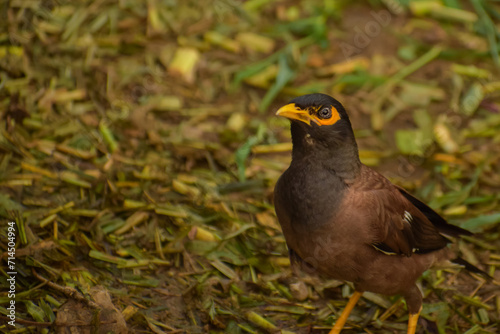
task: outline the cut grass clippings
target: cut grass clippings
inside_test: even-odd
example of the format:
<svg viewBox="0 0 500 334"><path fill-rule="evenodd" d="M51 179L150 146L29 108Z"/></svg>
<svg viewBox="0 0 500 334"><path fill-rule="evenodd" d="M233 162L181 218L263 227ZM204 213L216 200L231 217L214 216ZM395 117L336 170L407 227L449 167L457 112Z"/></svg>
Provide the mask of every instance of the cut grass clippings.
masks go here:
<svg viewBox="0 0 500 334"><path fill-rule="evenodd" d="M440 268L424 273L421 284L425 299L420 327L439 333L495 333L499 331L500 194L500 91L498 51L500 5L493 1L410 1L405 5L388 1L361 3L310 1L173 1L31 1L10 1L0 7L0 133L0 333L47 333L88 328L90 332L209 333L326 333L338 317L353 289L347 283L293 274L285 241L273 210L272 195L275 182L290 163L291 147L288 121L275 116L276 108L298 95L315 92L331 94L347 107L358 141L362 160L430 205L451 222L476 234L455 243L452 250L496 279L488 281L455 268ZM400 297L366 293L351 315L350 324L356 332L391 333L406 331L407 313ZM10 271L15 271L16 328L9 325L10 283ZM382 25L377 19L384 10L391 23Z"/></svg>

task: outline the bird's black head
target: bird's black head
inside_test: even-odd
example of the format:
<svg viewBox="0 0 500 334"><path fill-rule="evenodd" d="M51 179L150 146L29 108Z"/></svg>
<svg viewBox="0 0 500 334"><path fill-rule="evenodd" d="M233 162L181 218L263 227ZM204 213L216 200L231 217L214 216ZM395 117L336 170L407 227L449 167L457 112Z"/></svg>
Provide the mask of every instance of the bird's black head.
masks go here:
<svg viewBox="0 0 500 334"><path fill-rule="evenodd" d="M314 146L319 143L321 147L327 147L332 149L340 145L345 144L356 146L354 136L349 118L342 104L335 99L325 94L316 93L301 96L294 99L288 104L279 109L276 114L288 118L292 121L291 129L294 146L298 145L303 146L303 142L310 146Z"/></svg>

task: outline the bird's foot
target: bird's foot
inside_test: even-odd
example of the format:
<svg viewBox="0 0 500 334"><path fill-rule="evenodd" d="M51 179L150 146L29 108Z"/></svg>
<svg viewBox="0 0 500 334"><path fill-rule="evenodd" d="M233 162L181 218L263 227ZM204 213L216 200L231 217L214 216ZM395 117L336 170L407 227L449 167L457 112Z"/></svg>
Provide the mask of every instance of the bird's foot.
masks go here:
<svg viewBox="0 0 500 334"><path fill-rule="evenodd" d="M328 333L331 334L339 334L343 328L351 312L362 294L362 292L355 291L351 297L350 298L346 306L342 312L340 317L337 320L334 326L330 332Z"/></svg>

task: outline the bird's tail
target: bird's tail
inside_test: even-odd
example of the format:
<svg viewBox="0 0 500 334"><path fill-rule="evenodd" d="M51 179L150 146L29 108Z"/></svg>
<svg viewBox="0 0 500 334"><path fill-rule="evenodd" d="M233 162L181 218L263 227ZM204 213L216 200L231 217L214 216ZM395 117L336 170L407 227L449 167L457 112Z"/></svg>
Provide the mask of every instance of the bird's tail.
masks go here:
<svg viewBox="0 0 500 334"><path fill-rule="evenodd" d="M462 258L461 257L457 257L453 259L452 258L451 262L460 266L470 272L475 273L487 279L488 280L493 280L493 279L489 274L473 265Z"/></svg>

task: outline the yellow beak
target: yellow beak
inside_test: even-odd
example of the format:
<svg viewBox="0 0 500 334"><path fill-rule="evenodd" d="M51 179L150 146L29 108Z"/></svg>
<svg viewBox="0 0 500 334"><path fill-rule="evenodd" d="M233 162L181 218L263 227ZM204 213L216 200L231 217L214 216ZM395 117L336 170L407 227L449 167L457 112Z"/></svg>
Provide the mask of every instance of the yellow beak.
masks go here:
<svg viewBox="0 0 500 334"><path fill-rule="evenodd" d="M280 108L276 113L277 116L281 116L290 119L294 120L298 120L310 125L311 120L317 122L309 113L309 112L310 111L301 109L298 107L293 103L291 103Z"/></svg>

